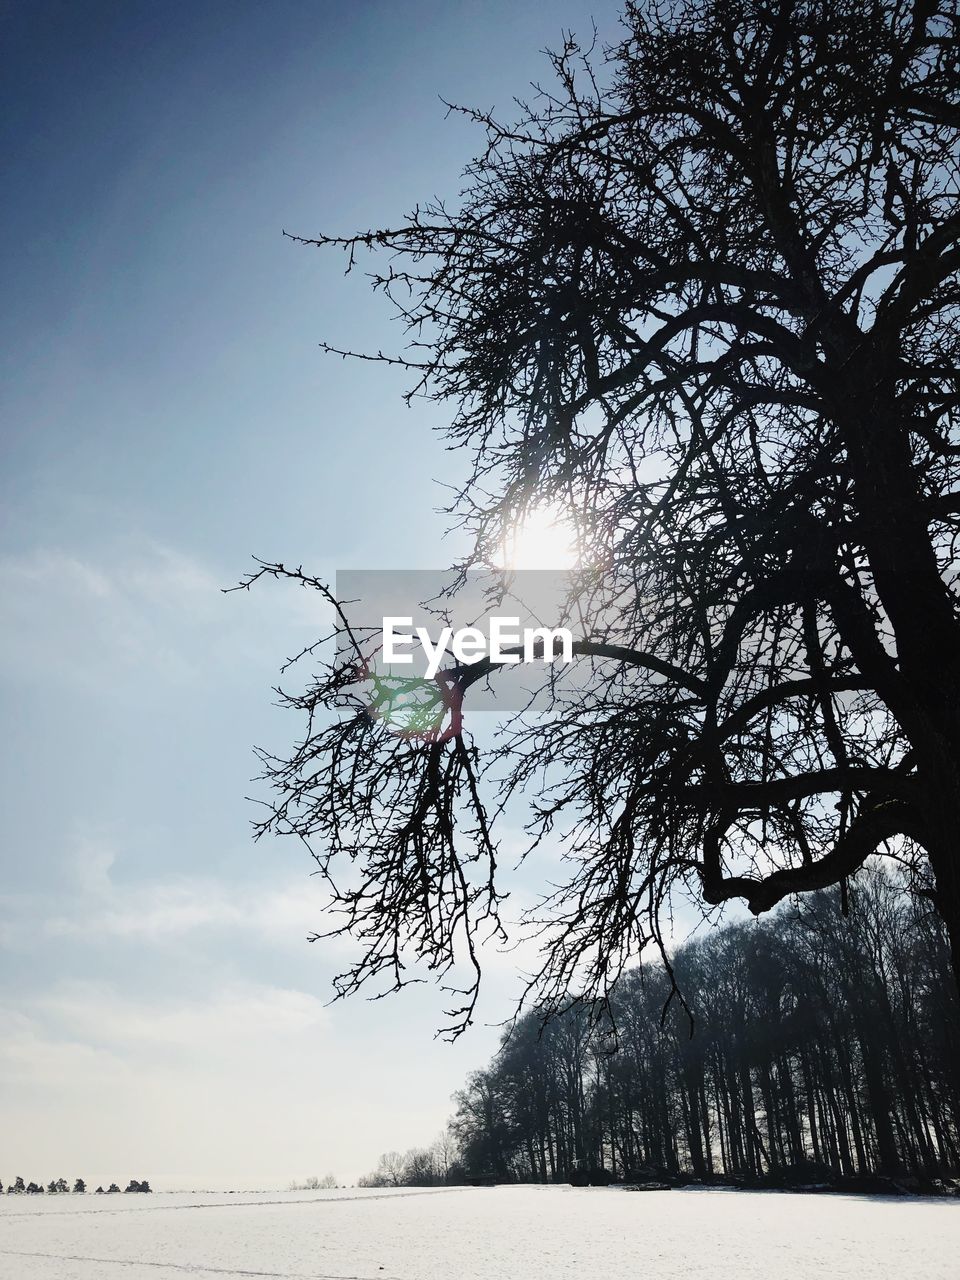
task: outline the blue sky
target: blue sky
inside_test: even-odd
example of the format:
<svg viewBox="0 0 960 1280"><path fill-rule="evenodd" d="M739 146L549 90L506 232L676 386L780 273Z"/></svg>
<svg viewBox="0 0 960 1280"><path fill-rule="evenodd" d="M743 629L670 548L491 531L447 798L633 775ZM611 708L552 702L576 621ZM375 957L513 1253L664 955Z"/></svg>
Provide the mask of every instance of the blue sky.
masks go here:
<svg viewBox="0 0 960 1280"><path fill-rule="evenodd" d="M432 438L440 407L404 408L395 374L322 357L318 340L373 347L397 341L382 304L332 256L292 245L280 231L350 230L394 220L420 198L457 192L459 172L481 140L462 119L446 120L438 95L503 111L547 68L539 52L566 28L614 34L615 5L603 2L379 3L64 3L36 0L3 9L2 125L6 199L3 206L0 563L3 862L0 903L0 1178L153 1179L158 1186L271 1186L328 1169L352 1181L385 1149L429 1141L450 1113L449 1094L492 1052L498 1032L482 1026L452 1047L432 1040L443 999L427 988L388 1002L324 1006L344 948L305 942L322 898L302 848L250 840L255 743L284 748L299 726L271 703L280 662L315 633L324 618L304 594L268 587L252 596L220 594L246 570L250 554L303 562L324 576L346 567L433 567L447 560L435 481L458 477L461 464ZM509 957L493 969L483 1014L502 1017L517 983Z"/></svg>

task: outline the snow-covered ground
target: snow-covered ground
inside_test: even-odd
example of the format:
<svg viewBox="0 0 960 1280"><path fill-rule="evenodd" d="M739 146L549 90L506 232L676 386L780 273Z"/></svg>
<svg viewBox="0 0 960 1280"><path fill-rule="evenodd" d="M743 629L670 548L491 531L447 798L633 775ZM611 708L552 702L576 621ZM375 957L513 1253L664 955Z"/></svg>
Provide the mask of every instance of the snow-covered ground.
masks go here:
<svg viewBox="0 0 960 1280"><path fill-rule="evenodd" d="M154 1194L150 1196L4 1197L0 1207L0 1275L6 1280L173 1280L185 1274L206 1277L274 1277L289 1280L744 1280L954 1280L960 1277L960 1201L908 1200L693 1190L631 1193L611 1189L508 1188L240 1194Z"/></svg>

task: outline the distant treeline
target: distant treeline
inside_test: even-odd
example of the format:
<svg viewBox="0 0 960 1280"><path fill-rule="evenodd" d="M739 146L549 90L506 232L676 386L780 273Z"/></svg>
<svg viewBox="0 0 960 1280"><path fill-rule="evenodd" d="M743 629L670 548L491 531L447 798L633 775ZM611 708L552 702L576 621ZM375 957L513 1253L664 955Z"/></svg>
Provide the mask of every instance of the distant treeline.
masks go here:
<svg viewBox="0 0 960 1280"><path fill-rule="evenodd" d="M45 1192L49 1194L64 1194L71 1193L71 1188L67 1180L63 1178L49 1182L46 1186L35 1182L25 1183L23 1177L17 1177L14 1182L9 1184L6 1189L7 1194L40 1194ZM151 1189L147 1181L130 1180L124 1191L128 1193L150 1193ZM72 1187L72 1194L84 1194L87 1190L86 1182L81 1178L77 1178ZM116 1183L112 1183L105 1189L101 1186L97 1186L95 1194L120 1193L120 1188ZM2 1182L0 1182L0 1194L4 1190Z"/></svg>
<svg viewBox="0 0 960 1280"><path fill-rule="evenodd" d="M335 1175L329 1173L322 1176L311 1176L300 1182L294 1181L289 1184L288 1190L292 1192L299 1191L336 1189L339 1184Z"/></svg>
<svg viewBox="0 0 960 1280"><path fill-rule="evenodd" d="M818 1181L880 1174L942 1176L960 1171L960 1010L943 930L929 900L907 892L883 871L866 869L852 882L844 905L837 890L812 896L764 921L727 926L680 947L670 962L694 1022L674 997L668 972L659 964L624 976L611 999L610 1017L597 1018L577 1007L543 1025L535 1011L522 1018L487 1069L474 1072L458 1095L442 1161L433 1149L385 1157L367 1183L464 1180L577 1181L592 1176L630 1180L663 1174L705 1180Z"/></svg>

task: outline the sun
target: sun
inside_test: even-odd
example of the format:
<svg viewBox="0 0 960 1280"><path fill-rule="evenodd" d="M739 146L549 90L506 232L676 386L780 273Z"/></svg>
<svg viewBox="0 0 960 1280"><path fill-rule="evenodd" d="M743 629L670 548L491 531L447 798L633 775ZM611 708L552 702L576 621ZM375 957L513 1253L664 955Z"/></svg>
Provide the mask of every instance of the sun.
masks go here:
<svg viewBox="0 0 960 1280"><path fill-rule="evenodd" d="M529 570L567 570L575 567L578 560L574 530L556 508L541 507L532 510L505 536L498 562L498 568L514 571Z"/></svg>

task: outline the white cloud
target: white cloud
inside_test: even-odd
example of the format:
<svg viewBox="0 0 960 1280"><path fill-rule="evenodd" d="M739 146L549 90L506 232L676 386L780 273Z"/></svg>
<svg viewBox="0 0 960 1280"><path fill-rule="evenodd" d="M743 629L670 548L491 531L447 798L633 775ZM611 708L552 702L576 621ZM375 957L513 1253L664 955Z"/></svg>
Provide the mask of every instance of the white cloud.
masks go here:
<svg viewBox="0 0 960 1280"><path fill-rule="evenodd" d="M184 619L193 625L212 616L219 585L212 576L190 559L156 544L147 544L133 553L129 549L108 560L98 561L53 549L39 549L22 556L0 558L0 655L8 677L42 675L45 681L86 685L121 679L127 671L181 682L190 678L194 667L188 644L182 643Z"/></svg>
<svg viewBox="0 0 960 1280"><path fill-rule="evenodd" d="M443 1121L452 1089L491 1050L499 1033L481 1027L453 1049L430 1036L442 1018L443 996L421 988L387 1004L326 1005L331 992L312 964L303 964L303 937L320 925L325 889L303 872L268 886L186 875L148 881L126 880L122 845L88 833L61 866L55 905L48 895L7 895L17 953L7 971L7 999L0 998L0 1127L4 1134L5 1177L84 1176L91 1184L147 1175L158 1185L284 1185L291 1177L329 1168L351 1178L373 1165L380 1150L422 1141ZM344 942L319 944L311 960L343 962ZM252 941L259 941L270 960L247 979ZM27 984L13 975L26 959L31 967ZM512 1012L509 999L497 1016Z"/></svg>
<svg viewBox="0 0 960 1280"><path fill-rule="evenodd" d="M0 1005L0 1121L4 1134L4 1180L20 1172L29 1178L80 1174L93 1184L147 1175L160 1186L183 1181L164 1174L187 1166L195 1179L206 1169L224 1186L264 1175L277 1186L298 1169L303 1147L317 1147L323 1140L322 1112L312 1097L318 1076L333 1079L337 1069L329 1053L331 1028L328 1014L316 997L297 990L254 984L225 984L191 997L134 998L109 983L63 981L30 1003L29 1012ZM348 1147L349 1129L346 1123L337 1137L341 1162ZM305 1117L310 1126L301 1144L298 1134Z"/></svg>
<svg viewBox="0 0 960 1280"><path fill-rule="evenodd" d="M329 612L318 595L287 584L265 583L251 594L225 595L222 589L234 583L245 566L218 573L192 556L153 540L121 543L113 552L86 556L54 548L37 548L27 553L0 557L0 665L8 678L43 678L45 683L114 686L125 677L187 685L215 673L221 680L225 663L265 664L275 673L289 652L294 654L329 628Z"/></svg>
<svg viewBox="0 0 960 1280"><path fill-rule="evenodd" d="M96 1047L81 1040L50 1034L36 1017L15 1008L0 1006L0 1075L7 1098L12 1097L26 1085L38 1090L57 1085L67 1078L73 1078L79 1073L97 1073L103 1078L126 1074L127 1069L120 1058L109 1049Z"/></svg>
<svg viewBox="0 0 960 1280"><path fill-rule="evenodd" d="M33 591L59 601L73 600L142 599L161 604L178 606L190 601L194 603L214 596L221 584L195 560L159 543L147 540L135 550L127 547L102 564L59 549L37 548L25 555L0 557L0 579L6 596Z"/></svg>
<svg viewBox="0 0 960 1280"><path fill-rule="evenodd" d="M307 936L322 928L326 895L311 887L316 883L304 875L274 886L246 883L232 884L220 878L182 876L163 881L114 882L107 874L98 886L91 885L62 909L53 911L42 920L41 931L49 937L136 939L139 943L170 944L192 933L236 930L248 940L259 940L275 945L300 945Z"/></svg>
<svg viewBox="0 0 960 1280"><path fill-rule="evenodd" d="M127 1053L146 1047L181 1048L194 1053L199 1045L216 1046L218 1053L231 1053L254 1037L284 1038L326 1026L329 1016L319 998L301 991L258 984L235 983L220 987L200 997L147 1001L118 993L111 984L75 981L61 983L35 1002L34 1009L69 1034L74 1033L85 1041L123 1047Z"/></svg>

